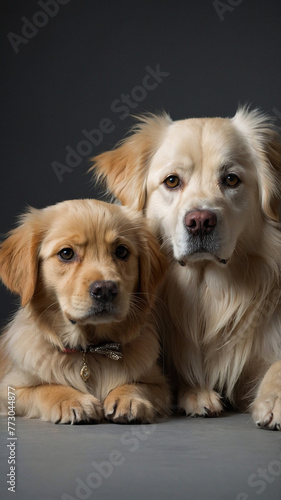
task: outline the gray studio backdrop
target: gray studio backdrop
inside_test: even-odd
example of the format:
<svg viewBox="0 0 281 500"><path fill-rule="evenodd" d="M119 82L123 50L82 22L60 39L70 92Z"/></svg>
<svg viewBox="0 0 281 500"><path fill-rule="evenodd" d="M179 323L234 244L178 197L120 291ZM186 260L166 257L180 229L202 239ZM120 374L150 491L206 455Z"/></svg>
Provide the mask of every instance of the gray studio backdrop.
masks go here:
<svg viewBox="0 0 281 500"><path fill-rule="evenodd" d="M40 208L69 198L99 197L97 190L92 186L87 171L90 157L114 146L133 123L132 115L148 111L153 112L165 109L175 119L197 116L233 116L239 103L249 103L271 113L281 125L281 5L280 0L228 0L222 1L192 0L142 0L126 1L62 0L3 0L1 4L2 59L1 68L1 108L2 120L0 222L1 237L14 225L17 216L28 205ZM0 322L2 326L16 307L17 301L1 285L0 294Z"/></svg>

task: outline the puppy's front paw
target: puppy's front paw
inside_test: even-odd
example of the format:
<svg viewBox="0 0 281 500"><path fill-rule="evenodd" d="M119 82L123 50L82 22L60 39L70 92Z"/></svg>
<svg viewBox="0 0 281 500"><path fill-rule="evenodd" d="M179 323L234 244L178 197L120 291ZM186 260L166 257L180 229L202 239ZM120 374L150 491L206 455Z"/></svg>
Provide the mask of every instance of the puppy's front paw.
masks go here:
<svg viewBox="0 0 281 500"><path fill-rule="evenodd" d="M44 385L33 387L24 387L16 390L16 411L17 415L24 416L28 418L39 418L44 421L63 424L75 424L85 422L97 422L103 419L103 409L100 401L95 397L90 394L83 393L69 386L55 385Z"/></svg>
<svg viewBox="0 0 281 500"><path fill-rule="evenodd" d="M128 385L126 386L119 387L111 391L104 401L104 413L106 418L110 421L114 423L126 424L133 423L153 423L156 419L156 410L150 401L143 397L137 387Z"/></svg>
<svg viewBox="0 0 281 500"><path fill-rule="evenodd" d="M272 393L266 396L257 397L252 406L252 415L255 422L257 426L264 429L277 430L281 431L281 392L277 393Z"/></svg>
<svg viewBox="0 0 281 500"><path fill-rule="evenodd" d="M218 416L222 410L222 405L220 401L220 397L215 391L211 391L199 389L198 390L190 389L185 388L180 391L179 396L179 408L184 410L187 416L198 417L196 416L211 417Z"/></svg>
<svg viewBox="0 0 281 500"><path fill-rule="evenodd" d="M58 404L56 408L53 409L52 421L56 423L63 424L94 423L97 423L103 419L103 409L101 404L99 400L93 396L88 394L80 394L77 398L69 399L63 401Z"/></svg>

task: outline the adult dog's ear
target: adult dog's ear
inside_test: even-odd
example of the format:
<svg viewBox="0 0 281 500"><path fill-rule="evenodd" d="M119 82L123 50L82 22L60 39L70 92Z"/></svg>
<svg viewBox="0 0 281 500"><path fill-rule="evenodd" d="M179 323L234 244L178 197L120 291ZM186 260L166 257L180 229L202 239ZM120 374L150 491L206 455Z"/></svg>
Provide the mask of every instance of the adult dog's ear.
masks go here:
<svg viewBox="0 0 281 500"><path fill-rule="evenodd" d="M140 210L144 208L146 200L146 183L149 161L157 149L163 134L167 127L171 122L170 117L166 114L160 115L149 115L140 117L137 125L131 129L132 135L120 142L114 150L103 153L93 158L94 164L90 170L94 172L95 179L99 181L105 181L109 192L119 199L123 205L128 205L136 210Z"/></svg>
<svg viewBox="0 0 281 500"><path fill-rule="evenodd" d="M19 227L9 233L8 237L0 246L0 277L7 288L21 297L22 306L25 306L31 299L34 293L37 279L38 269L38 253L42 230L39 221L39 210L31 209L27 214L22 217L22 222Z"/></svg>
<svg viewBox="0 0 281 500"><path fill-rule="evenodd" d="M233 119L233 123L242 131L243 137L247 138L247 142L250 147L257 172L261 204L264 214L269 218L278 222L281 199L281 137L271 118L265 115L258 110L254 110L250 111L246 108L240 108Z"/></svg>
<svg viewBox="0 0 281 500"><path fill-rule="evenodd" d="M143 228L138 229L139 261L139 288L138 292L141 299L141 303L143 307L143 311L150 309L153 304L155 297L156 286L161 282L168 267L168 260L164 254L160 251L160 247L158 241L146 227L146 221L143 219Z"/></svg>

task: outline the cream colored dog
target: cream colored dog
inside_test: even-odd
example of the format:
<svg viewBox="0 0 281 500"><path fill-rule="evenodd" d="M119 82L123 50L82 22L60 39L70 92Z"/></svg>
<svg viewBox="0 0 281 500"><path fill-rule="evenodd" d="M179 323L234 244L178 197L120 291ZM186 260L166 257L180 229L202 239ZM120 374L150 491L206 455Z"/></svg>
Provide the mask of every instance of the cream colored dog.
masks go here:
<svg viewBox="0 0 281 500"><path fill-rule="evenodd" d="M23 306L8 327L1 341L0 403L4 412L7 412L8 386L16 390L16 414L58 423L98 422L104 419L117 423L152 422L169 413L169 388L157 364L159 345L157 334L148 316L154 296L154 289L162 278L166 267L166 260L159 250L157 242L147 229L144 219L127 208L91 200L77 200L63 202L42 210L31 209L22 219L20 226L14 230L0 248L0 276L8 288L21 296Z"/></svg>
<svg viewBox="0 0 281 500"><path fill-rule="evenodd" d="M258 112L242 108L232 119L214 118L173 121L166 115L144 117L133 131L117 148L96 157L94 166L98 177L106 180L109 190L126 205L144 210L152 227L170 258L169 271L159 293L164 304L160 316L165 320L159 326L163 340L166 361L178 392L178 405L189 415L216 415L222 411L222 398L227 398L237 408L248 409L250 405L254 420L262 428L281 429L281 318L280 295L281 237L278 221L278 206L281 196L281 149L280 138L270 119Z"/></svg>

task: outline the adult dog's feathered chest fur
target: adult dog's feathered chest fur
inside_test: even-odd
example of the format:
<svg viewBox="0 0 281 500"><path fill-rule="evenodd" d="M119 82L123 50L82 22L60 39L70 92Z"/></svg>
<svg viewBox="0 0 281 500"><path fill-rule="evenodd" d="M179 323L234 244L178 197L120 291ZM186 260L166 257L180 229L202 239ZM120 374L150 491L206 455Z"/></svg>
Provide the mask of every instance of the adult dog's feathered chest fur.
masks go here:
<svg viewBox="0 0 281 500"><path fill-rule="evenodd" d="M224 393L232 401L235 394L235 386L239 387L240 398L242 392L244 397L254 390L258 372L263 374L268 366L273 363L278 351L281 353L280 297L281 293L278 273L261 259L249 259L245 258L245 273L239 273L234 263L225 269L209 263L204 267L189 266L182 268L176 263L172 266L161 288L161 295L169 310L162 304L162 314L168 313L172 322L163 321L161 326L164 344L170 353L176 365L181 356L180 366L184 367L179 375L183 382L193 383L194 387L205 387L209 390L216 389ZM249 381L242 387L244 378Z"/></svg>

